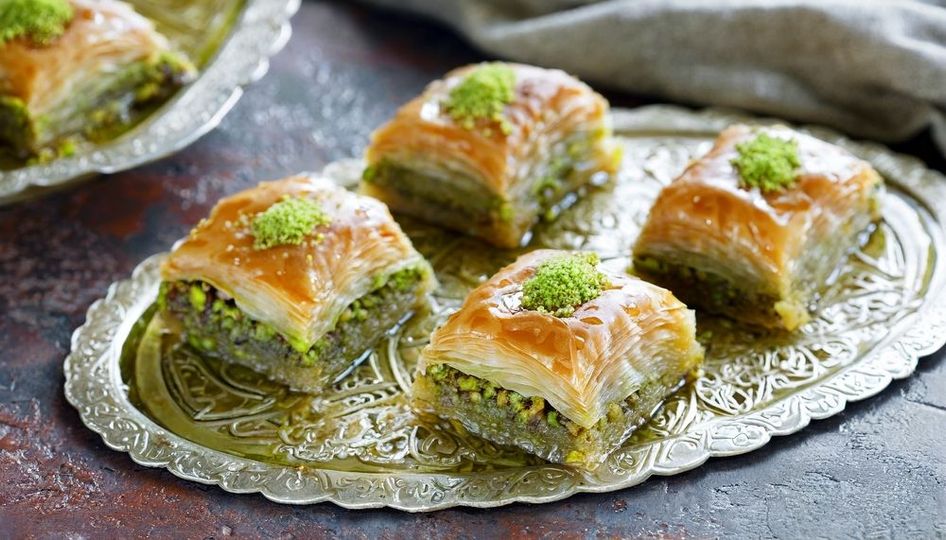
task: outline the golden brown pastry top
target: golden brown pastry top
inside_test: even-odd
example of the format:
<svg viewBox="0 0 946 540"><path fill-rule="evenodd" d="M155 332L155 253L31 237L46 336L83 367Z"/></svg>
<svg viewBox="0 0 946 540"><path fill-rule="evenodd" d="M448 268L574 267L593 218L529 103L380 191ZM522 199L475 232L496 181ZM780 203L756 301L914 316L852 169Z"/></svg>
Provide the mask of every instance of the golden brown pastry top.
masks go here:
<svg viewBox="0 0 946 540"><path fill-rule="evenodd" d="M239 307L254 319L268 323L285 335L311 344L334 326L336 318L351 302L373 290L379 276L387 276L406 267L426 264L381 202L349 192L326 179L306 176L295 177L264 183L221 200L212 211L173 251L162 265L162 280L201 280L233 297ZM252 218L287 196L303 196L315 200L331 220L329 224L319 226L300 245L280 245L265 249L256 249L249 224ZM428 272L427 290L432 284L432 274Z"/></svg>
<svg viewBox="0 0 946 540"><path fill-rule="evenodd" d="M482 378L527 396L541 396L568 418L585 427L590 427L606 413L608 403L623 400L646 382L662 375L666 367L682 362L697 365L702 358L702 350L695 340L695 314L666 290L624 274L606 273L611 283L598 297L576 308L572 316L561 318L545 313L523 309L520 305L523 283L532 276L542 262L565 253L557 250L538 250L523 255L471 292L459 310L434 332L421 357L421 370L432 364L447 364L467 374Z"/></svg>
<svg viewBox="0 0 946 540"><path fill-rule="evenodd" d="M26 38L15 39L0 46L0 95L11 95L21 99L33 113L42 114L66 97L82 98L72 94L76 90L77 83L109 66L123 66L169 48L165 38L156 32L152 22L139 14L128 4L113 0L70 0L75 15L62 35L46 45L36 45Z"/></svg>
<svg viewBox="0 0 946 540"><path fill-rule="evenodd" d="M863 212L881 179L869 164L838 147L783 126L753 128L736 124L723 131L707 154L691 163L683 174L660 192L637 242L635 252L684 251L706 253L730 268L751 264L757 274L775 274L789 270L789 265L813 237L843 225L854 212ZM789 188L765 193L756 188L748 189L741 187L738 172L731 162L738 154L735 145L753 138L760 133L797 142L800 166L796 183Z"/></svg>
<svg viewBox="0 0 946 540"><path fill-rule="evenodd" d="M432 82L422 94L399 109L395 118L374 132L366 160L371 164L388 157L400 162L420 161L446 164L481 181L496 193L506 193L514 180L527 177L530 168L542 149L574 131L602 129L610 130L607 101L584 83L562 71L519 64L507 64L514 71L516 78L514 98L505 108L504 116L510 128L507 134L489 122L482 122L473 129L464 128L453 119L444 106L450 93L476 65L462 67L449 72L443 79Z"/></svg>

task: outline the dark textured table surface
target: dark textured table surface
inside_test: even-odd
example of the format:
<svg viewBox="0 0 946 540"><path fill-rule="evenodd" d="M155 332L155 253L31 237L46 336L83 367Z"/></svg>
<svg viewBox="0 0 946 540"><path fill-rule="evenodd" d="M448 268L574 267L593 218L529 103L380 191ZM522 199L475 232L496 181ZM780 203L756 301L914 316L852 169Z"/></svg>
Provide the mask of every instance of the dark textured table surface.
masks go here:
<svg viewBox="0 0 946 540"><path fill-rule="evenodd" d="M167 249L205 214L218 198L270 178L318 168L331 160L359 155L370 131L429 81L455 65L483 58L445 30L421 21L343 4L305 2L294 22L294 36L265 79L252 87L218 129L176 156L124 173L102 178L43 199L0 210L0 536L124 537L146 535L184 537L258 536L275 537L346 536L361 537L495 536L838 537L946 537L946 364L941 353L922 360L916 374L867 401L849 405L845 411L745 456L714 460L684 475L653 478L640 486L616 493L576 496L562 502L538 506L519 504L492 510L456 509L418 516L392 511L347 511L331 504L297 507L274 504L257 495L231 495L219 489L180 480L164 470L143 467L107 447L83 425L62 394L62 365L73 329L83 322L86 308L146 256ZM920 155L942 171L943 163L922 139L897 148ZM609 92L615 104L632 105L643 101Z"/></svg>

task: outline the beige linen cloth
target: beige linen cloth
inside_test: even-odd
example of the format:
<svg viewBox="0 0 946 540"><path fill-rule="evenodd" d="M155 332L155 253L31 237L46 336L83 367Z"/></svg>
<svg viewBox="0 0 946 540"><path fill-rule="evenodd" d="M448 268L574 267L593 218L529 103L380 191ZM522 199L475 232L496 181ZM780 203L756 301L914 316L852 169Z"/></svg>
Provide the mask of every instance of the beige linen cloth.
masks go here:
<svg viewBox="0 0 946 540"><path fill-rule="evenodd" d="M591 83L687 104L733 107L801 122L829 125L856 136L886 141L904 140L929 129L942 152L946 153L946 3L912 0L730 0L370 0L376 4L422 14L447 23L484 51L508 59L563 69Z"/></svg>

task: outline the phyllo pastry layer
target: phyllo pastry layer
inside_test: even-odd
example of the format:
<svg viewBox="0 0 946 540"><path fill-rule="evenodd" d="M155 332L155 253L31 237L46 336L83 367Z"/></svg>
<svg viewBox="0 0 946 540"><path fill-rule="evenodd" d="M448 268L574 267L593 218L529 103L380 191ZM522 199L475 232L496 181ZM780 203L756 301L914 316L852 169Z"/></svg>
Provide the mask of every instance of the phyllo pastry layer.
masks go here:
<svg viewBox="0 0 946 540"><path fill-rule="evenodd" d="M382 202L349 192L326 179L300 176L266 183L221 200L212 211L171 253L162 266L161 308L177 323L190 345L207 354L250 367L279 382L304 391L317 392L357 361L371 345L415 308L424 306L426 294L436 285L431 267L412 246Z"/></svg>
<svg viewBox="0 0 946 540"><path fill-rule="evenodd" d="M431 83L422 94L399 109L395 118L374 133L366 155L368 165L364 175L364 191L385 201L395 212L401 212L484 239L499 247L517 247L525 240L531 227L543 216L552 219L561 208L574 200L579 189L590 182L603 182L619 167L620 151L612 139L608 102L585 84L562 71L515 64L491 63L462 67Z"/></svg>
<svg viewBox="0 0 946 540"><path fill-rule="evenodd" d="M600 271L593 255L544 249L525 254L470 293L460 309L432 334L431 342L422 352L412 392L415 406L461 422L468 429L496 443L515 445L548 460L588 468L596 467L655 412L660 403L702 365L703 351L695 338L695 314L666 290L630 276Z"/></svg>
<svg viewBox="0 0 946 540"><path fill-rule="evenodd" d="M723 131L708 154L697 160L659 194L633 250L635 272L672 289L686 304L764 327L793 330L810 319L809 311L819 291L830 279L849 250L857 246L859 235L880 217L879 196L882 190L882 179L868 163L835 146L785 127L753 128L737 124Z"/></svg>
<svg viewBox="0 0 946 540"><path fill-rule="evenodd" d="M49 158L69 153L76 137L97 140L107 138L138 119L142 111L166 99L178 88L195 77L195 68L183 57L171 51L168 41L156 31L152 22L140 15L128 4L112 0L18 0L0 3L0 20L17 23L0 31L0 146L18 158L39 157Z"/></svg>

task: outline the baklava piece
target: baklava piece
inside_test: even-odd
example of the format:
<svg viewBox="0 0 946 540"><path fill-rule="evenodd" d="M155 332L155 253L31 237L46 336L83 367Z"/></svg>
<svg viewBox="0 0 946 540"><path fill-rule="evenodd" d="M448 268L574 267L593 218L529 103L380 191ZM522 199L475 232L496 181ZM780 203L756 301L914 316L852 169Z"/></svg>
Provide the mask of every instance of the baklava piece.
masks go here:
<svg viewBox="0 0 946 540"><path fill-rule="evenodd" d="M112 0L6 0L0 3L0 149L18 159L48 159L70 153L78 139L104 140L138 120L141 113L171 96L178 88L195 77L195 68L184 58L171 50L167 39L157 32L152 22L138 14L128 4Z"/></svg>
<svg viewBox="0 0 946 540"><path fill-rule="evenodd" d="M158 303L166 318L173 322L190 345L203 353L252 368L271 379L306 392L317 393L355 363L384 334L415 309L423 306L436 281L429 265L415 249L381 202L349 192L325 179L301 176L265 183L219 201L208 219L202 221L172 252L162 265L162 285Z"/></svg>
<svg viewBox="0 0 946 540"><path fill-rule="evenodd" d="M517 446L550 461L569 464L588 469L595 468L655 412L662 402L700 368L704 351L695 339L695 314L668 291L633 277L601 271L595 254L540 250L525 254L473 291L458 311L433 333L430 344L423 350L412 391L415 407L461 422L468 430L496 443Z"/></svg>
<svg viewBox="0 0 946 540"><path fill-rule="evenodd" d="M398 111L395 118L374 133L366 155L363 191L386 202L394 210L480 238L505 249L521 245L540 218L552 219L564 206L574 201L584 185L606 181L619 165L620 151L612 138L608 102L585 84L563 72L518 64L490 63L459 68L429 85L423 93Z"/></svg>
<svg viewBox="0 0 946 540"><path fill-rule="evenodd" d="M766 328L792 330L807 322L819 291L830 281L848 251L857 246L863 232L880 217L881 177L868 163L835 146L782 126L755 129L737 124L723 131L708 154L690 164L683 174L660 192L634 248L634 272L673 290L686 304Z"/></svg>

